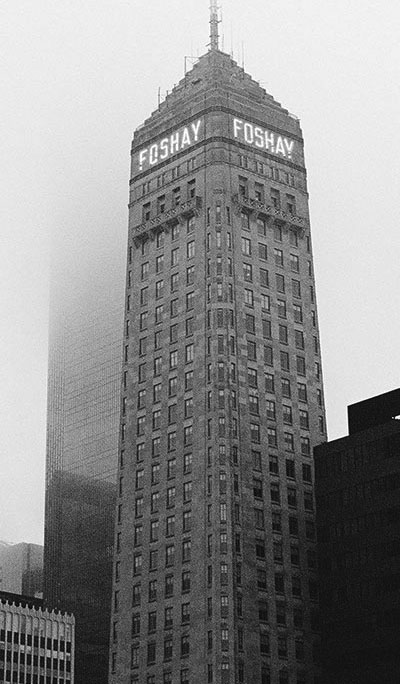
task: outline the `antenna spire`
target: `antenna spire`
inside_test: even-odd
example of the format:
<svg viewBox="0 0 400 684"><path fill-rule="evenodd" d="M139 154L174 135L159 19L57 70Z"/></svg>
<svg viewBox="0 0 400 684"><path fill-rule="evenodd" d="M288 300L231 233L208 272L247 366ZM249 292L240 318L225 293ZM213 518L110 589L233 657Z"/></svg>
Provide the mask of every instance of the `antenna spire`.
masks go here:
<svg viewBox="0 0 400 684"><path fill-rule="evenodd" d="M217 0L210 0L210 46L211 50L219 50L219 39L218 26L219 22L218 15L218 9Z"/></svg>

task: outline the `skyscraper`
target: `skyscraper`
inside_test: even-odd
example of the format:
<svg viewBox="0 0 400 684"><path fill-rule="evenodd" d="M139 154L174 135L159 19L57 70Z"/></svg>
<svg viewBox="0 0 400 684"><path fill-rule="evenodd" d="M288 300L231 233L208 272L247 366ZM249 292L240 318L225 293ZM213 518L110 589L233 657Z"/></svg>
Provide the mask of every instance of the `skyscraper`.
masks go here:
<svg viewBox="0 0 400 684"><path fill-rule="evenodd" d="M218 21L214 5L211 14L211 46L134 135L132 150L118 495L115 545L110 672L111 684L199 684L210 683L269 684L309 684L314 681L313 650L317 627L317 602L312 447L326 438L318 330L302 134L299 122L227 55L218 49Z"/></svg>
<svg viewBox="0 0 400 684"><path fill-rule="evenodd" d="M119 268L110 268L110 263L118 262L119 245L113 244L107 255L106 264L99 248L94 246L91 266L85 262L87 234L83 232L82 244L74 270L69 262L67 248L62 249L62 258L55 259L50 317L45 527L44 568L44 597L46 606L73 613L76 619L75 684L106 684L108 673L108 652L112 579L112 557L117 469L123 309L123 259Z"/></svg>

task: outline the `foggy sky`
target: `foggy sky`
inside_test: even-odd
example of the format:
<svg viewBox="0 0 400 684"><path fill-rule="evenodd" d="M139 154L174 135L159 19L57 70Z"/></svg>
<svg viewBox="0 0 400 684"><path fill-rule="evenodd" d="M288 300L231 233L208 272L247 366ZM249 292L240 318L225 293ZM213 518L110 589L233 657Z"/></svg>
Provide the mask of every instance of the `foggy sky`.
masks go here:
<svg viewBox="0 0 400 684"><path fill-rule="evenodd" d="M111 273L117 266L111 256L114 241L125 251L126 241L130 143L134 129L157 108L158 87L162 95L183 77L184 57L204 54L208 40L208 0L146 0L67 0L4 0L1 21L1 181L1 263L0 540L42 542L43 519L50 244L57 242L61 273L71 273L71 293L78 288L74 273L98 274L106 263ZM400 360L398 300L399 287L400 95L400 11L396 0L274 0L223 0L224 49L245 65L246 70L290 111L300 117L305 141L329 439L346 435L346 404L398 387Z"/></svg>

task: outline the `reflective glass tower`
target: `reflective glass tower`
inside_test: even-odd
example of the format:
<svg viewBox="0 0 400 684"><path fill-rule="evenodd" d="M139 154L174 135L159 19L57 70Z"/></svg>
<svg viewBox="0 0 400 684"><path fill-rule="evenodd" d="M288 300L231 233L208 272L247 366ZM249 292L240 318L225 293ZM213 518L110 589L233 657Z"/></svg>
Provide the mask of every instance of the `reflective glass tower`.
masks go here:
<svg viewBox="0 0 400 684"><path fill-rule="evenodd" d="M93 269L87 280L85 263L77 263L77 272L67 274L60 263L52 283L52 301L50 317L46 490L44 569L44 598L48 606L72 612L76 619L75 684L107 684L108 654L116 480L117 473L123 306L123 285L117 271L111 274L104 264L103 282L99 282Z"/></svg>
<svg viewBox="0 0 400 684"><path fill-rule="evenodd" d="M110 675L111 684L221 684L312 684L315 674L313 651L318 634L312 447L325 439L321 367L302 133L299 122L227 55L218 49L217 18L212 9L211 48L134 134L132 149L119 475L114 565Z"/></svg>

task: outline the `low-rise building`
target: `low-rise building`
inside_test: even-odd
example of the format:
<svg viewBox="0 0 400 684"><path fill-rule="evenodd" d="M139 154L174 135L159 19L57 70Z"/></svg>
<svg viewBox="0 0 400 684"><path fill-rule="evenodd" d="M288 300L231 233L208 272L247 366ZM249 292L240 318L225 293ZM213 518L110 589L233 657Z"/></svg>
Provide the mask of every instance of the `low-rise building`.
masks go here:
<svg viewBox="0 0 400 684"><path fill-rule="evenodd" d="M75 616L45 608L42 600L0 591L0 683L36 684L74 684L74 656Z"/></svg>

